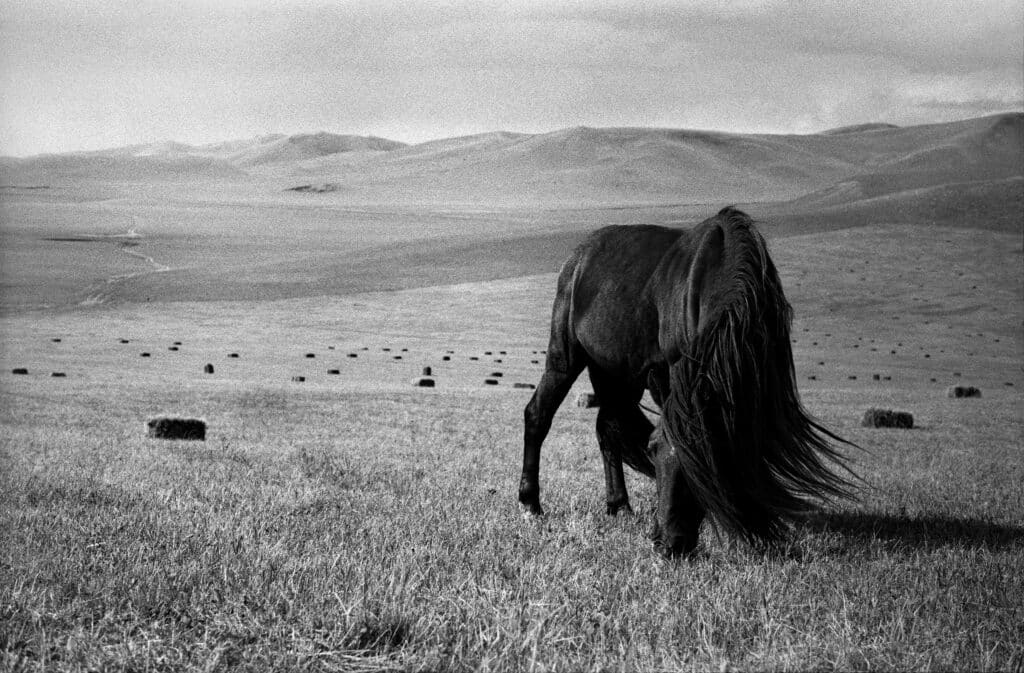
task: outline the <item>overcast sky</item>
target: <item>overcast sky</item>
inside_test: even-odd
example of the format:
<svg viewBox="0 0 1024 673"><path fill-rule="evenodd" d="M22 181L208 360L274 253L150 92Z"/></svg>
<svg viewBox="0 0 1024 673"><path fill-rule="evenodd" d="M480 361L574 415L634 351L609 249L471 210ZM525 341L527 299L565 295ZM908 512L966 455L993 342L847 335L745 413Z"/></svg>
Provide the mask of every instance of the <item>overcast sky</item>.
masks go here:
<svg viewBox="0 0 1024 673"><path fill-rule="evenodd" d="M964 118L1024 108L1024 4L1019 0L861 0L645 2L311 2L28 0L0 0L0 154L26 155L167 140L201 143L267 134L324 131L379 136L409 142L495 130L542 132L570 126L653 126L751 132L813 132L841 125L880 121L904 125Z"/></svg>

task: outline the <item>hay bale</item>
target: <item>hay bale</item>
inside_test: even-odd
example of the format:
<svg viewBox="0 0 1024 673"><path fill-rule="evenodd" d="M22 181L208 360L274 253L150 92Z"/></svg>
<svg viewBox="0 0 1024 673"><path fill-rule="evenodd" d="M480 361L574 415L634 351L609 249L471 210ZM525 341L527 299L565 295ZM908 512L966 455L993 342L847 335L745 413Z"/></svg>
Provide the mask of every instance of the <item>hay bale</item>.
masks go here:
<svg viewBox="0 0 1024 673"><path fill-rule="evenodd" d="M806 378L808 378L808 380L817 380L817 376L815 375L810 375Z"/></svg>
<svg viewBox="0 0 1024 673"><path fill-rule="evenodd" d="M140 357L142 357L146 358L151 357L151 354L148 352L142 352L140 355Z"/></svg>
<svg viewBox="0 0 1024 673"><path fill-rule="evenodd" d="M872 375L872 379L875 381L877 381L881 380L881 375L876 373Z"/></svg>
<svg viewBox="0 0 1024 673"><path fill-rule="evenodd" d="M50 340L55 343L59 343L63 340L60 338L55 337Z"/></svg>
<svg viewBox="0 0 1024 673"><path fill-rule="evenodd" d="M494 358L494 363L503 363L503 360L500 358L496 358L495 360Z"/></svg>
<svg viewBox="0 0 1024 673"><path fill-rule="evenodd" d="M174 340L173 345L177 346L181 346L182 344L182 342L180 341L175 341Z"/></svg>
<svg viewBox="0 0 1024 673"><path fill-rule="evenodd" d="M347 354L348 359L349 358L357 358L358 356L358 354L353 352L351 352Z"/></svg>
<svg viewBox="0 0 1024 673"><path fill-rule="evenodd" d="M498 385L499 381L496 379L490 378L488 378L484 380L484 384L487 385Z"/></svg>
<svg viewBox="0 0 1024 673"><path fill-rule="evenodd" d="M340 370L338 369L328 369L327 372L330 375L340 375Z"/></svg>
<svg viewBox="0 0 1024 673"><path fill-rule="evenodd" d="M471 356L469 359L472 361L478 361L479 359L479 357L475 356Z"/></svg>
<svg viewBox="0 0 1024 673"><path fill-rule="evenodd" d="M384 352L390 352L391 350L391 348L389 347L383 347L382 350Z"/></svg>
<svg viewBox="0 0 1024 673"><path fill-rule="evenodd" d="M301 382L299 383L306 381L305 376L292 376L291 379L292 382Z"/></svg>
<svg viewBox="0 0 1024 673"><path fill-rule="evenodd" d="M576 401L576 406L582 408L594 408L599 407L599 402L596 394L591 392L577 394Z"/></svg>
<svg viewBox="0 0 1024 673"><path fill-rule="evenodd" d="M539 360L533 359L535 360L531 360L531 364L537 365L538 363L539 365Z"/></svg>
<svg viewBox="0 0 1024 673"><path fill-rule="evenodd" d="M306 353L305 356L306 358L311 359L316 357L315 353Z"/></svg>
<svg viewBox="0 0 1024 673"><path fill-rule="evenodd" d="M489 356L493 355L493 352L491 351L485 351L484 354Z"/></svg>
<svg viewBox="0 0 1024 673"><path fill-rule="evenodd" d="M431 376L432 374L432 368L429 366L424 366L422 370L422 376L427 377Z"/></svg>
<svg viewBox="0 0 1024 673"><path fill-rule="evenodd" d="M120 343L122 344L126 344L130 342L128 339L120 339Z"/></svg>
<svg viewBox="0 0 1024 673"><path fill-rule="evenodd" d="M231 358L239 358L239 353L235 352L231 352L233 353L229 353L228 357Z"/></svg>
<svg viewBox="0 0 1024 673"><path fill-rule="evenodd" d="M214 372L214 367L211 363L207 363L204 367L204 372L207 374L213 374Z"/></svg>
<svg viewBox="0 0 1024 673"><path fill-rule="evenodd" d="M881 428L890 428L909 429L913 428L913 417L911 413L885 409L869 408L865 413L862 420L862 426L866 427Z"/></svg>
<svg viewBox="0 0 1024 673"><path fill-rule="evenodd" d="M431 388L435 387L435 380L427 376L420 376L422 377L413 378L411 382L413 386L418 387L427 387Z"/></svg>
<svg viewBox="0 0 1024 673"><path fill-rule="evenodd" d="M489 376L499 378L503 376L502 372L495 371L490 373Z"/></svg>
<svg viewBox="0 0 1024 673"><path fill-rule="evenodd" d="M982 395L981 390L973 386L950 386L947 390L947 397L952 398L980 398Z"/></svg>
<svg viewBox="0 0 1024 673"><path fill-rule="evenodd" d="M451 359L449 355L445 355L442 357L442 361L450 361Z"/></svg>
<svg viewBox="0 0 1024 673"><path fill-rule="evenodd" d="M513 388L524 389L534 389L536 388L535 384L529 383L517 382L513 384Z"/></svg>
<svg viewBox="0 0 1024 673"><path fill-rule="evenodd" d="M205 441L206 423L200 419L180 418L169 418L165 417L153 419L147 422L148 429L147 433L149 437L161 439L176 440L192 440Z"/></svg>
<svg viewBox="0 0 1024 673"><path fill-rule="evenodd" d="M393 356L394 361L395 360L402 360L403 358L404 357L400 355L397 355Z"/></svg>
<svg viewBox="0 0 1024 673"><path fill-rule="evenodd" d="M170 351L178 351L179 349L180 348L176 346L172 346L167 349Z"/></svg>
<svg viewBox="0 0 1024 673"><path fill-rule="evenodd" d="M17 375L28 375L28 369L26 368L13 368L12 370L12 374Z"/></svg>
<svg viewBox="0 0 1024 673"><path fill-rule="evenodd" d="M51 377L58 378L62 378L66 377L66 372L61 372L55 371L51 373Z"/></svg>

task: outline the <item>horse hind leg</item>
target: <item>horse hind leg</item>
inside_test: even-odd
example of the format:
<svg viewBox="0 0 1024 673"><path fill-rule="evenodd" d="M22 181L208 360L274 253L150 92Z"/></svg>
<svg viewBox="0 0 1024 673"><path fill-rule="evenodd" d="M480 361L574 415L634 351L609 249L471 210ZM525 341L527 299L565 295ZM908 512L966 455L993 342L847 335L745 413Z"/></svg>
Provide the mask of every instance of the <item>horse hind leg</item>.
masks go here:
<svg viewBox="0 0 1024 673"><path fill-rule="evenodd" d="M549 351L545 372L524 411L524 449L522 474L519 489L519 500L528 514L540 516L544 513L539 501L539 468L541 447L549 431L555 413L583 369L583 365L580 358L573 358L559 361L564 367L555 367Z"/></svg>

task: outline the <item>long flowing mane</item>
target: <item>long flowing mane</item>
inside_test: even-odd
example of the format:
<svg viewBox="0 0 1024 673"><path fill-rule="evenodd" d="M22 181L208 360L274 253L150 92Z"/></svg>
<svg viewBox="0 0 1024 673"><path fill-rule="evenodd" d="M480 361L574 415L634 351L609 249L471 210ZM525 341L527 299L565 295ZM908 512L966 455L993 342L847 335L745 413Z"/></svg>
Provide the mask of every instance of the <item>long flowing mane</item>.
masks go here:
<svg viewBox="0 0 1024 673"><path fill-rule="evenodd" d="M754 544L776 542L786 533L788 519L809 507L809 497L847 496L852 488L849 481L833 472L827 461L845 469L847 464L831 443L851 444L819 425L803 408L797 390L790 340L792 313L765 242L747 215L729 207L720 212L717 220L725 235L725 252L717 270L720 281L701 291L715 293L715 312L695 335L691 335L681 358L670 366L669 393L663 407L662 422L695 497L718 524Z"/></svg>

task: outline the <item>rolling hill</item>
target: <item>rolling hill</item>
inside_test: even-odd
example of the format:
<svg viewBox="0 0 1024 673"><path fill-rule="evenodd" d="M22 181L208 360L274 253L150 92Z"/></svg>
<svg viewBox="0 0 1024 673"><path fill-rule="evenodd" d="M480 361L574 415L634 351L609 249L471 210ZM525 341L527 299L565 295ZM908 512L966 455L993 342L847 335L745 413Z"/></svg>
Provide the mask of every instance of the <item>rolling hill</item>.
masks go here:
<svg viewBox="0 0 1024 673"><path fill-rule="evenodd" d="M789 202L793 211L833 207L888 195L947 185L1006 180L1024 174L1024 113L1007 113L989 117L909 127L866 124L805 135L740 134L676 129L575 127L542 134L498 132L437 140L411 145L380 138L324 133L268 136L197 146L169 142L103 151L0 160L0 181L4 184L60 184L89 179L129 182L219 180L251 181L267 192L280 192L310 181L339 185L335 191L303 196L331 203L413 203L569 205L754 202Z"/></svg>
<svg viewBox="0 0 1024 673"><path fill-rule="evenodd" d="M232 154L227 155L228 160L240 167L245 167L304 161L321 157L353 152L384 152L406 146L402 143L375 137L340 135L321 132L313 134L302 134L279 137Z"/></svg>
<svg viewBox="0 0 1024 673"><path fill-rule="evenodd" d="M83 180L134 183L153 181L168 181L187 182L232 179L246 179L247 173L227 161L214 157L180 153L175 151L127 153L118 150L107 153L79 153L63 155L45 155L23 159L6 157L0 158L0 183L7 185L38 185L57 186L73 184Z"/></svg>

